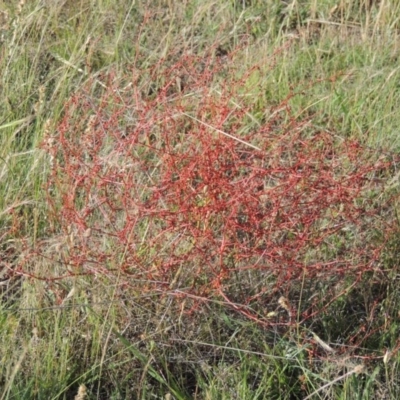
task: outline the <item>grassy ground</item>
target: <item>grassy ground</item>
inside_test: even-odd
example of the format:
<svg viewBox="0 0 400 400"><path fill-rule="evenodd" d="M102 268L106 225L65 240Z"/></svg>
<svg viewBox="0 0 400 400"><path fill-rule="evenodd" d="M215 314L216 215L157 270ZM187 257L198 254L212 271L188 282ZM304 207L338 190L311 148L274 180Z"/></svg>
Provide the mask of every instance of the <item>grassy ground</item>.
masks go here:
<svg viewBox="0 0 400 400"><path fill-rule="evenodd" d="M391 225L372 270L349 277L322 276L309 282L304 275L278 285L281 277L261 276L269 286L261 290L268 300L252 305L254 312L247 312L242 291L258 290L260 275L240 272L229 293L229 299L203 291L181 298L178 290L198 279L205 285L218 282L208 275L182 278L180 270L162 276L143 271L144 282L128 280L119 269L127 264L129 241L115 251L118 241L114 236L96 237L96 250L109 258L98 259L97 273L68 274L55 261L55 255L75 261L92 237L87 228L79 238L65 209L71 182L66 179L70 143L76 157L96 157L79 153L88 135L87 115L100 109L109 117L109 130L128 129L132 111L147 118L141 125L152 132L134 160L146 157L146 166L158 171L160 163L146 148L163 149L158 140L170 114L185 107L186 113L204 107L204 116L221 115L235 103L242 123L232 119L220 129L239 126L241 137L248 138L258 128L268 125L268 134L286 134L292 126L309 135L327 131L339 143L360 143L373 166L382 157L394 160L399 150L400 98L398 61L400 52L398 1L209 1L115 1L58 1L0 2L0 252L0 399L396 399L400 396L398 342L400 292L397 284L398 250L396 195L398 187L397 163L374 178L380 182L372 195L375 209L382 208L379 225L361 214L357 237L344 237L355 245L362 240L367 250L383 239L379 229ZM157 232L151 237L149 221L136 229L135 257L151 270ZM342 251L352 251L335 235L329 251L318 253L311 247L300 254L309 261L337 259ZM181 254L187 250L167 236L157 254ZM199 63L201 83L185 61L186 55L205 59ZM90 216L95 232L105 232L104 211ZM140 180L143 190L136 199L147 205L143 170L127 176ZM114 158L106 138L100 154L109 164ZM221 67L209 81L205 70L219 61L230 68ZM153 107L142 112L132 99L140 95ZM319 311L302 324L302 312L316 306ZM168 279L170 286L163 291L152 281ZM313 298L321 302L336 291L333 301L320 308ZM168 78L176 85L164 100L163 90L168 91ZM178 65L188 76L173 76ZM210 106L214 95L225 106ZM211 200L205 194L196 206L202 206ZM177 96L180 108L169 108ZM86 202L83 194L74 205ZM69 275L63 279L54 279L56 275ZM68 140L58 136L63 130ZM278 323L265 323L274 317ZM193 85L185 92L182 85ZM213 226L219 228L217 216Z"/></svg>

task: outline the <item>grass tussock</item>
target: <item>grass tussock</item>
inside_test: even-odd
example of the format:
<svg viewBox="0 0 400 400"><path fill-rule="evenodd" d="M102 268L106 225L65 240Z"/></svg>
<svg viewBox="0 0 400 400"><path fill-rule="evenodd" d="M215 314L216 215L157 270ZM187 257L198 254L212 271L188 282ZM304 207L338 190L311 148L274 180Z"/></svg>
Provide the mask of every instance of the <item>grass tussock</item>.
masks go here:
<svg viewBox="0 0 400 400"><path fill-rule="evenodd" d="M0 7L0 142L0 361L0 399L47 399L306 399L395 399L399 397L398 366L398 220L398 57L399 47L397 1L338 2L188 1L117 2L65 1L4 2Z"/></svg>

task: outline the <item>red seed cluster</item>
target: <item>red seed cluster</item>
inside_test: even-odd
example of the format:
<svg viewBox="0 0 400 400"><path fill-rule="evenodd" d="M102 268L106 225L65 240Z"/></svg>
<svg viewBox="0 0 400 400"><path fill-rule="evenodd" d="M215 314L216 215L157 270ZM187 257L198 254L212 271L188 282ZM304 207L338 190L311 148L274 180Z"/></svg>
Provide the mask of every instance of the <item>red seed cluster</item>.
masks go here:
<svg viewBox="0 0 400 400"><path fill-rule="evenodd" d="M292 115L288 99L262 112L258 108L263 95L263 86L249 83L260 69L256 67L240 70L231 61L238 53L223 56L180 56L170 67L165 60L145 71L132 70L132 74L118 79L111 75L105 81L106 90L95 81L73 96L65 106L64 114L51 141L45 140L43 146L50 156L51 168L46 189L51 222L64 241L56 255L49 250L45 240L35 251L38 256L57 261L53 276L35 276L49 280L81 274L104 275L147 290L155 290L206 299L220 297L251 318L255 318L248 308L259 296L269 299L289 292L295 283L307 280L360 279L364 273L377 268L384 242L392 231L387 215L387 204L382 199L382 179L387 175L392 163L354 141L346 140L314 127L311 120L300 120ZM22 269L29 274L26 264Z"/></svg>

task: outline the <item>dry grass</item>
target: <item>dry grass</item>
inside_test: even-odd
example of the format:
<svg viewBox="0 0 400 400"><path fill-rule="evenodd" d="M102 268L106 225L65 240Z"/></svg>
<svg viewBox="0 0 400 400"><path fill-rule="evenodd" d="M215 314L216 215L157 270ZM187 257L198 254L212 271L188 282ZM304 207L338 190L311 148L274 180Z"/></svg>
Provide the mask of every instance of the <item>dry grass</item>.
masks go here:
<svg viewBox="0 0 400 400"><path fill-rule="evenodd" d="M141 4L104 1L97 3L85 1L6 2L0 6L1 73L0 126L0 235L1 239L0 374L1 398L95 398L258 399L320 398L398 398L398 290L397 286L398 104L398 3L393 1L355 2L245 2L155 1ZM259 205L269 199L276 217Z"/></svg>

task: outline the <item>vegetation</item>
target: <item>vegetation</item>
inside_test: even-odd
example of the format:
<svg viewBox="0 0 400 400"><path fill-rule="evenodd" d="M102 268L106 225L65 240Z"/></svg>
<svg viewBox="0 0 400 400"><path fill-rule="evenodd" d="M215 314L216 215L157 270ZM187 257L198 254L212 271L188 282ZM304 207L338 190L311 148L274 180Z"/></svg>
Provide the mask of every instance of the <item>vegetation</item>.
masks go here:
<svg viewBox="0 0 400 400"><path fill-rule="evenodd" d="M26 1L0 3L0 250L0 399L397 399L400 393L398 324L400 295L397 283L399 241L399 106L399 6L395 0L381 1L196 1Z"/></svg>

